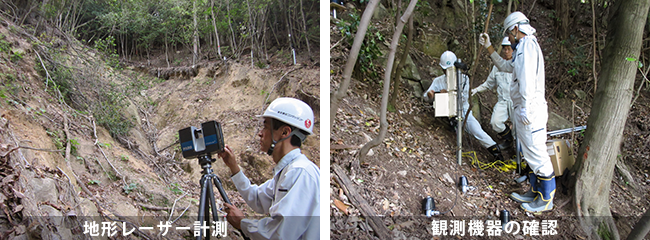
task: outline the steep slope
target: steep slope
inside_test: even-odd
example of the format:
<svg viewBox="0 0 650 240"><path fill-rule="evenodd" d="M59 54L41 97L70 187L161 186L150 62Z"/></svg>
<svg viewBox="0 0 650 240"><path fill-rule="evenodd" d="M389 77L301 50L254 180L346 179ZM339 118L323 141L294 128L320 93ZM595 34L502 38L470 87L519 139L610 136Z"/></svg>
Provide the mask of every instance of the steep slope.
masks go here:
<svg viewBox="0 0 650 240"><path fill-rule="evenodd" d="M252 68L234 60L214 62L204 61L192 68L193 74L170 74L167 80L156 77L157 66L131 66L114 68L112 59L49 27L37 36L0 17L0 77L2 81L0 111L0 200L3 204L0 213L0 235L11 237L26 236L42 236L46 238L84 239L85 221L114 222L119 235L136 227L132 234L143 238L180 238L193 235L191 230L171 230L163 237L155 225L164 220L175 221L172 227L191 226L197 217L201 168L196 159L182 159L177 141L179 129L215 119L223 124L225 140L239 156L240 164L255 184L272 178L272 160L260 151L256 133L260 126L256 118L273 99L280 96L296 97L310 104L315 111L315 133L303 144L303 152L318 164L319 148L319 65L282 66L265 69ZM254 216L229 181L229 171L218 158L212 168L222 181L231 201ZM136 228L154 226L154 230L140 230ZM238 235L229 227L231 237Z"/></svg>

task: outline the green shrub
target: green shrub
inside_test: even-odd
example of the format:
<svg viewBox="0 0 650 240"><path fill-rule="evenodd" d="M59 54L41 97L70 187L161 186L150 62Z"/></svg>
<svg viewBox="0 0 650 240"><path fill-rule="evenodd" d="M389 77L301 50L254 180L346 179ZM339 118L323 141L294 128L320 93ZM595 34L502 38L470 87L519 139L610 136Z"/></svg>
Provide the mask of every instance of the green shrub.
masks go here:
<svg viewBox="0 0 650 240"><path fill-rule="evenodd" d="M22 52L16 51L17 52L12 52L10 59L12 62L16 63L23 59L23 57Z"/></svg>
<svg viewBox="0 0 650 240"><path fill-rule="evenodd" d="M181 189L180 184L176 183L172 183L170 187L170 189L174 194L179 195L183 194L185 192Z"/></svg>
<svg viewBox="0 0 650 240"><path fill-rule="evenodd" d="M379 78L381 66L377 66L372 62L382 56L379 46L383 43L384 39L383 35L375 28L370 24L366 33L364 40L360 49L357 61L355 65L355 71L363 76L375 79ZM360 16L355 12L350 13L351 21L341 20L337 25L343 37L345 37L351 47L360 21Z"/></svg>
<svg viewBox="0 0 650 240"><path fill-rule="evenodd" d="M138 186L139 185L135 183L131 183L127 185L122 186L124 191L127 195L136 190L137 190Z"/></svg>
<svg viewBox="0 0 650 240"><path fill-rule="evenodd" d="M96 49L100 52L105 54L107 58L106 61L109 66L119 69L120 67L119 60L119 56L117 53L116 49L115 38L112 36L108 36L108 37L104 39L100 39L95 41L95 49Z"/></svg>
<svg viewBox="0 0 650 240"><path fill-rule="evenodd" d="M0 52L8 53L11 49L11 43L8 42L4 39L7 38L3 35L0 35Z"/></svg>

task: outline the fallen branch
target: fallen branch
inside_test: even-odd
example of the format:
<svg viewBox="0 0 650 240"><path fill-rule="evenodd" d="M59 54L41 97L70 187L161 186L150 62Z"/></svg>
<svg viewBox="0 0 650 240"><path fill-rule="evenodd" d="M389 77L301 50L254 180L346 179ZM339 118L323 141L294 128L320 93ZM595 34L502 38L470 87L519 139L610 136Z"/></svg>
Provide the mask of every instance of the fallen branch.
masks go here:
<svg viewBox="0 0 650 240"><path fill-rule="evenodd" d="M190 208L191 204L191 201L186 208L184 210L177 218L172 221L172 225L174 223L183 216L186 211Z"/></svg>
<svg viewBox="0 0 650 240"><path fill-rule="evenodd" d="M66 135L66 144L65 155L64 157L66 161L67 164L68 162L68 168L69 166L70 157L71 151L71 146L70 141L71 143L71 138L68 125L69 125L68 119L66 115L64 113L64 131Z"/></svg>
<svg viewBox="0 0 650 240"><path fill-rule="evenodd" d="M48 149L36 148L31 147L27 146L18 146L18 148L28 149L33 150L39 151L54 152L62 152L63 150Z"/></svg>
<svg viewBox="0 0 650 240"><path fill-rule="evenodd" d="M112 168L119 176L123 176L116 168L109 159L101 147L98 143L98 138L96 134L96 126L95 121L90 118L88 118L89 122L90 120L93 126L93 135L95 138L95 140L94 145L98 147L102 154L105 158L106 160ZM107 171L105 170L101 164L97 158L97 160L98 162L107 175L108 175Z"/></svg>
<svg viewBox="0 0 650 240"><path fill-rule="evenodd" d="M46 88L43 90L46 91L48 86L48 85L50 81L52 81L56 89L56 82L53 81L49 73L49 72L45 66L41 57L38 51L34 51L39 59L42 67L46 73Z"/></svg>
<svg viewBox="0 0 650 240"><path fill-rule="evenodd" d="M145 153L141 150L140 151L139 147L135 148L131 147L130 149L142 157L142 158L147 160L151 162L157 168L162 172L164 172L164 174L160 173L155 175L161 180L161 181L168 185L169 185L168 181L164 180L161 176L161 175L166 176L170 176L172 175L168 172L155 161L153 157ZM121 138L121 141L126 142L130 145L131 144L129 140L125 138Z"/></svg>
<svg viewBox="0 0 650 240"><path fill-rule="evenodd" d="M330 150L340 150L353 149L357 149L361 148L359 146L351 145L330 145Z"/></svg>
<svg viewBox="0 0 650 240"><path fill-rule="evenodd" d="M167 211L171 210L171 208L167 207L163 207L151 205L146 204L142 203L136 203L137 205L145 208L148 209L160 211L162 210Z"/></svg>
<svg viewBox="0 0 650 240"><path fill-rule="evenodd" d="M330 51L337 46L345 39L347 38L342 38L330 48Z"/></svg>
<svg viewBox="0 0 650 240"><path fill-rule="evenodd" d="M75 178L77 183L88 196L88 198L96 204L98 208L101 208L99 204L92 193L83 183L72 169L70 169L70 170Z"/></svg>
<svg viewBox="0 0 650 240"><path fill-rule="evenodd" d="M72 182L70 177L60 168L57 166L56 168L62 173L65 175L68 180L69 184L72 189L74 189L74 186Z"/></svg>
<svg viewBox="0 0 650 240"><path fill-rule="evenodd" d="M169 218L168 217L168 221L171 221L171 218L173 214L176 203L181 199L188 194L187 192L185 193L181 196L179 198L175 199L174 204L172 206Z"/></svg>
<svg viewBox="0 0 650 240"><path fill-rule="evenodd" d="M636 93L636 95L632 101L630 107L632 107L637 99L640 95L640 92L643 87L645 82L648 81L650 84L650 80L647 78L647 74L649 70L650 72L650 67L648 67L645 73L639 68L639 72L642 74L643 78L641 81L641 83Z"/></svg>
<svg viewBox="0 0 650 240"><path fill-rule="evenodd" d="M390 232L386 227L381 219L379 218L377 213L372 209L364 198L360 197L360 195L354 187L351 181L340 166L336 164L331 166L335 173L335 178L350 200L353 205L357 206L361 214L369 220L368 224L374 231L377 236L381 239L392 239Z"/></svg>
<svg viewBox="0 0 650 240"><path fill-rule="evenodd" d="M175 140L177 141L168 146L158 151L160 152L164 151L169 148L180 143L180 140Z"/></svg>
<svg viewBox="0 0 650 240"><path fill-rule="evenodd" d="M111 179L110 175L108 173L101 163L98 158L95 157L95 158L98 163L109 179Z"/></svg>
<svg viewBox="0 0 650 240"><path fill-rule="evenodd" d="M18 151L18 154L25 163L25 167L28 168L32 165L27 161L27 160L22 153L22 151L18 148L14 149ZM10 126L9 127L9 122L7 122L7 127L9 131L8 131L14 141L15 145L18 146L19 146L19 142L13 133L14 132L9 130ZM13 151L12 149L10 152Z"/></svg>
<svg viewBox="0 0 650 240"><path fill-rule="evenodd" d="M16 150L17 150L21 147L14 147L12 148L7 150L7 151L0 153L0 157L5 157L9 154L15 151Z"/></svg>
<svg viewBox="0 0 650 240"><path fill-rule="evenodd" d="M98 147L102 154L105 158L106 160L112 168L118 175L122 176L122 175L111 162L108 157L107 157L105 153L99 144L94 144Z"/></svg>

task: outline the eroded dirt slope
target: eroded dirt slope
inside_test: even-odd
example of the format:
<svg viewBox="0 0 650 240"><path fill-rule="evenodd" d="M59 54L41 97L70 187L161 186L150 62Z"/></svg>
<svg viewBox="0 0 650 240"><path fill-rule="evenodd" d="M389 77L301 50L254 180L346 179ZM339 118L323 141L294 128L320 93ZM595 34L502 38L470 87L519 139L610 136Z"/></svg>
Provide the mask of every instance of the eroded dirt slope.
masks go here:
<svg viewBox="0 0 650 240"><path fill-rule="evenodd" d="M3 204L0 213L0 231L2 236L46 236L66 239L85 238L83 225L84 221L115 221L120 236L124 222L127 228L153 226L164 220L176 221L173 226L191 226L197 215L201 169L197 160L182 158L177 140L179 128L198 126L207 120L216 120L222 123L226 144L230 145L240 157L240 164L254 183L261 183L273 176L271 158L259 151L258 130L260 125L256 117L272 100L280 96L296 97L310 104L315 111L315 133L303 144L303 152L319 165L319 63L302 65L276 65L272 68L260 69L234 60L214 62L204 61L193 68L194 75L173 74L166 80L150 74L156 66L138 67L126 65L118 69L109 66L102 55L51 29L37 38L13 23L1 19L0 34L10 50L0 52L0 77L2 81L0 109L0 200ZM115 108L125 119L111 123L131 123L132 127L123 135L114 135L104 125L97 109L94 114L87 105L103 96L112 96L120 102L103 102L106 109ZM57 73L51 67L45 74L49 62L70 68L75 85L58 87L67 90L62 98L52 87L56 82L44 76ZM212 168L222 181L231 200L251 215L255 215L244 203L229 179L230 172L218 158ZM176 239L194 235L190 230L171 231L164 237L157 231L134 231L132 235L142 238L161 238ZM229 237L237 239L237 234L230 228ZM221 206L221 198L217 196L217 203Z"/></svg>

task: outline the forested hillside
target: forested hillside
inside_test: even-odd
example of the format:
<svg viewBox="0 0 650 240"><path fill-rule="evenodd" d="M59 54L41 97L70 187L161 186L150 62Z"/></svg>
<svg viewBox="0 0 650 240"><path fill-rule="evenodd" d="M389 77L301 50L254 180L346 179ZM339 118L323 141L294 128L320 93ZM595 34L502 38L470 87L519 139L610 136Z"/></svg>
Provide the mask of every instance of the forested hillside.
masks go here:
<svg viewBox="0 0 650 240"><path fill-rule="evenodd" d="M47 1L43 3L31 1L5 1L2 5L3 14L11 21L32 26L34 33L42 32L47 28L53 28L91 45L106 45L122 58L130 60L150 60L154 56L164 56L167 66L179 64L181 60L175 58L177 52L181 52L186 56L188 52L195 53L192 63L197 62L198 58L237 58L245 54L251 55L260 66L268 65L269 57L283 52L290 58L291 48L310 53L318 50L319 30L318 2L305 0L285 1L280 2L262 0L228 1L202 0L189 1L175 0L153 1L140 0L134 1L112 1L94 0L92 1Z"/></svg>
<svg viewBox="0 0 650 240"><path fill-rule="evenodd" d="M330 16L331 77L330 82L332 124L330 146L332 181L330 185L331 237L337 239L359 238L376 239L394 238L401 239L485 239L490 231L487 224L500 219L502 209L509 211L510 219L524 226L524 222L557 221L557 233L543 236L541 225L536 235L528 229L515 234L502 232L501 239L621 239L644 227L634 227L650 209L649 194L650 185L649 136L650 90L647 77L650 50L646 1L558 1L548 0L526 1L464 1L452 0L416 1L356 1L344 3L344 8L337 8L337 18ZM494 47L498 49L504 36L503 23L508 14L519 10L529 18L544 56L545 72L545 99L548 105L548 131L587 125L587 130L553 136L548 139L564 139L571 144L576 163L567 174L556 178L557 190L552 211L536 214L527 213L509 196L513 192L521 193L529 189L529 184L512 181L519 176L508 161L491 165L493 157L475 138L463 131L462 165L458 166L456 133L446 118L435 118L433 106L422 98L434 78L445 74L439 64L444 51L451 51L469 66L470 89L477 87L486 80L493 65L484 48L478 44L479 34L486 30ZM474 114L484 129L496 142L501 142L489 123L497 97L497 91L487 91L472 96ZM426 217L421 202L428 196L432 197L441 216ZM366 12L371 12L369 24L359 49L354 48L355 41L359 39ZM620 138L620 145L593 147L598 143ZM464 175L470 187L465 194L458 185ZM608 119L612 125L598 125L595 118ZM636 19L632 24L616 24L619 19ZM501 151L506 158L514 159L514 151ZM452 226L452 221L463 221L462 236L457 225ZM602 108L607 101L618 104L616 108ZM407 14L409 4L415 5L410 19ZM612 87L617 82L624 82L625 86ZM357 52L358 60L350 62ZM448 223L443 231L442 220ZM618 40L613 36L627 36Z"/></svg>

